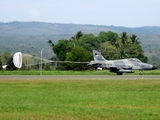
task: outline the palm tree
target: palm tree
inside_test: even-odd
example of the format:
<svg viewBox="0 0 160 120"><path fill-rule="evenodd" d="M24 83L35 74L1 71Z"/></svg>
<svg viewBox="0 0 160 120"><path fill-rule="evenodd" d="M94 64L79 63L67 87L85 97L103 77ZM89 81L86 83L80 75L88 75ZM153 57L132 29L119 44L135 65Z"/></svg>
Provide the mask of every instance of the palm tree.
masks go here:
<svg viewBox="0 0 160 120"><path fill-rule="evenodd" d="M72 36L71 40L72 39L73 40L77 40L84 35L81 31L79 31L75 34L77 35Z"/></svg>
<svg viewBox="0 0 160 120"><path fill-rule="evenodd" d="M120 35L120 38L123 45L128 43L129 42L128 39L129 38L126 32L122 32Z"/></svg>
<svg viewBox="0 0 160 120"><path fill-rule="evenodd" d="M134 35L136 34L132 34L132 36L130 36L130 38L132 42L132 44L140 44L142 42L137 41L140 39L136 37L138 36Z"/></svg>

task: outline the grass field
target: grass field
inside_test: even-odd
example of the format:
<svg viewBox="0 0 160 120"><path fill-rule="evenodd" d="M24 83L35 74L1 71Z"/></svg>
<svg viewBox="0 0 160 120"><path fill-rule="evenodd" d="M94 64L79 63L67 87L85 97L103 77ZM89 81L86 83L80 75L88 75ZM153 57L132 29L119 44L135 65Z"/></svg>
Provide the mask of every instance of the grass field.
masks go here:
<svg viewBox="0 0 160 120"><path fill-rule="evenodd" d="M90 71L92 70L82 71L71 71L73 70L67 71L60 71L56 70L48 71L43 70L42 74L45 75L116 75L116 73L109 72L109 70L94 70ZM40 75L41 73L41 71L39 70L16 70L10 71L2 70L4 71L0 71L0 75ZM146 75L160 75L160 70L152 70L148 71L144 71L143 74ZM124 73L124 75L138 75L140 73L137 69L137 71L134 72L136 73Z"/></svg>
<svg viewBox="0 0 160 120"><path fill-rule="evenodd" d="M57 120L120 120L160 120L160 80L0 80L0 119L3 120L48 120L52 119Z"/></svg>

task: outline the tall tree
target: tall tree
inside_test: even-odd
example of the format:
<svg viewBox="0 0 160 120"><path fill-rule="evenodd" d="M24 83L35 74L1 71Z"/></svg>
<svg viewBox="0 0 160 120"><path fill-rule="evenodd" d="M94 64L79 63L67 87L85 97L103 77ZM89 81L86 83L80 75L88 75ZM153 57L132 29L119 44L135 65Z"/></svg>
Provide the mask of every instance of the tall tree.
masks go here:
<svg viewBox="0 0 160 120"><path fill-rule="evenodd" d="M9 52L5 52L1 54L1 64L3 65L7 65L7 69L9 70L13 70L18 69L14 66L13 61L13 57L11 53Z"/></svg>
<svg viewBox="0 0 160 120"><path fill-rule="evenodd" d="M57 56L60 61L64 61L66 58L67 51L68 53L71 49L71 46L69 45L69 41L65 39L60 39L62 40L59 40L57 45L53 46L53 51Z"/></svg>
<svg viewBox="0 0 160 120"><path fill-rule="evenodd" d="M115 45L116 42L118 38L118 34L114 32L110 31L106 32L102 31L104 32L100 32L98 35L99 42L102 43L108 41L113 45Z"/></svg>
<svg viewBox="0 0 160 120"><path fill-rule="evenodd" d="M122 32L120 35L120 38L123 45L129 43L128 37L129 39L129 37L126 32Z"/></svg>
<svg viewBox="0 0 160 120"><path fill-rule="evenodd" d="M79 40L79 42L78 46L80 46L88 50L88 51L92 51L93 49L97 49L98 48L100 43L96 36L93 34L87 34L83 35Z"/></svg>
<svg viewBox="0 0 160 120"><path fill-rule="evenodd" d="M117 50L116 46L112 45L109 41L104 42L106 43L101 43L99 48L98 51L102 51L101 52L105 58L109 60L118 59L119 57L119 55L117 54L119 54Z"/></svg>
<svg viewBox="0 0 160 120"><path fill-rule="evenodd" d="M118 34L111 31L105 32L104 31L99 33L97 37L93 34L84 34L80 31L76 33L76 35L69 40L64 39L60 40L59 40L58 44L57 44L53 46L53 50L54 52L61 61L67 60L72 61L85 61L81 58L85 58L85 53L90 52L95 49L101 51L105 58L108 59L119 59L131 57L135 57L145 62L147 61L147 57L144 56L144 53L141 46L140 45L137 37L134 33L132 36L129 36L126 32L122 32L119 36ZM66 69L72 69L70 68L77 69L83 69L78 65L77 65L79 68L72 64L63 64L63 68Z"/></svg>
<svg viewBox="0 0 160 120"><path fill-rule="evenodd" d="M127 44L128 44L132 43L130 41L129 34L128 36L126 32L122 32L120 35L120 40L122 41L118 43L121 44L118 46L120 46L119 50L120 58L121 59L128 57L126 50L127 46L126 48Z"/></svg>
<svg viewBox="0 0 160 120"><path fill-rule="evenodd" d="M9 63L11 58L12 58L12 56L10 52L5 52L3 53L2 53L1 57L1 61L3 65L4 65L11 64Z"/></svg>
<svg viewBox="0 0 160 120"><path fill-rule="evenodd" d="M76 46L73 48L72 49L68 54L67 52L66 61L70 61L83 62L88 62L92 60L93 59L92 52L86 50L86 49L79 46ZM80 64L76 63L68 63L67 65L69 66L66 68L73 70L84 70L88 69L88 65L86 64L78 63Z"/></svg>
<svg viewBox="0 0 160 120"><path fill-rule="evenodd" d="M77 40L84 35L81 31L78 31L72 38L72 39Z"/></svg>
<svg viewBox="0 0 160 120"><path fill-rule="evenodd" d="M130 37L132 44L140 44L142 42L137 41L140 39L138 38L137 37L135 34L131 34L133 35L131 36Z"/></svg>
<svg viewBox="0 0 160 120"><path fill-rule="evenodd" d="M104 43L104 42L108 41L108 33L104 31L102 31L98 34L98 38L100 42L100 43Z"/></svg>

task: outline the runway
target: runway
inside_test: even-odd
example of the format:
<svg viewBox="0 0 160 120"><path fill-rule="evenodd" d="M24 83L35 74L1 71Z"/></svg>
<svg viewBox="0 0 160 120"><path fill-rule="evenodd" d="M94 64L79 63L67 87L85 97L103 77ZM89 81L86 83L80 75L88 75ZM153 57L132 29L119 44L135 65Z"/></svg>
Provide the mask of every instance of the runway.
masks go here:
<svg viewBox="0 0 160 120"><path fill-rule="evenodd" d="M74 80L72 79L77 80L117 80L115 79L120 80L141 80L139 79L154 80L152 79L160 80L160 75L124 75L120 76L114 75L0 75L0 80L25 80L29 79L29 80L33 79L34 80L43 80L41 79L48 80Z"/></svg>

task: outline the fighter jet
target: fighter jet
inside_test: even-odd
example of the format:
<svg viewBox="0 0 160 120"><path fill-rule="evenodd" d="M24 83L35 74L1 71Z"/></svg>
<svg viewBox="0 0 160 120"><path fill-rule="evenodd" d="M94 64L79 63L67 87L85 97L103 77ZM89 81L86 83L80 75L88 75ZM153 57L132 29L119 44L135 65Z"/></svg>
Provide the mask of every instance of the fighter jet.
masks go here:
<svg viewBox="0 0 160 120"><path fill-rule="evenodd" d="M145 63L140 61L139 59L135 58L122 59L116 60L106 60L101 54L101 53L95 50L91 51L93 52L94 61L92 61L88 64L98 69L108 69L111 71L109 72L114 72L118 74L116 75L122 75L124 73L133 73L135 69L136 70L142 70L140 71L147 70L153 70L157 69L157 67L150 64ZM142 74L141 72L140 74Z"/></svg>

